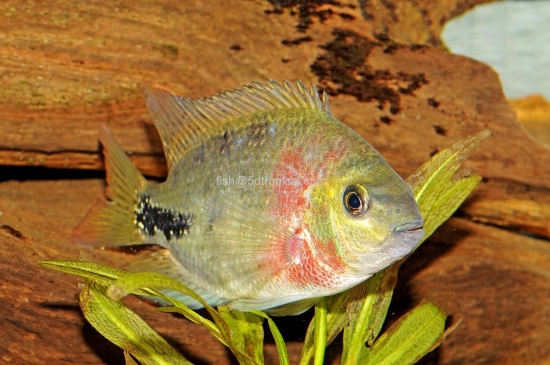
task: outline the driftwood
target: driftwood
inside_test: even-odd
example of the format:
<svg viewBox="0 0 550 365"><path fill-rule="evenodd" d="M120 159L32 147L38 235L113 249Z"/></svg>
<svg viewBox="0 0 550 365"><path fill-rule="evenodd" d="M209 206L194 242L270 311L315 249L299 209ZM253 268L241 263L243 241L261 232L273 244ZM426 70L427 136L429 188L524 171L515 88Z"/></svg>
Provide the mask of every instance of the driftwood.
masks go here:
<svg viewBox="0 0 550 365"><path fill-rule="evenodd" d="M433 154L460 139L487 128L494 134L464 165L486 178L458 214L404 265L390 320L425 299L434 301L463 323L428 360L444 364L471 363L544 363L550 361L550 297L550 245L550 149L532 139L518 121L511 105L505 99L496 73L484 64L448 53L440 46L439 33L445 21L468 8L460 3L443 5L427 0L413 4L406 1L335 2L331 5L254 1L228 2L127 2L103 5L93 3L3 2L1 7L0 67L2 74L0 121L0 166L0 176L0 358L7 363L122 363L121 354L84 322L77 305L78 279L37 267L36 261L43 258L78 258L82 250L69 243L70 232L94 201L104 193L102 179L78 171L103 169L97 138L98 125L106 122L140 169L152 177L165 177L166 169L158 136L148 117L140 87L162 87L182 96L202 97L268 78L311 82L329 92L333 114L359 132L380 151L402 176L406 176ZM230 363L226 350L202 330L184 320L153 312L152 306L131 297L129 303L180 350L199 363ZM83 250L89 258L121 267L132 259L128 252ZM291 341L290 350L295 362L299 355L300 343ZM273 344L265 346L272 364L276 361ZM72 169L66 173L35 168ZM32 177L30 182L8 181ZM518 234L528 233L539 239Z"/></svg>

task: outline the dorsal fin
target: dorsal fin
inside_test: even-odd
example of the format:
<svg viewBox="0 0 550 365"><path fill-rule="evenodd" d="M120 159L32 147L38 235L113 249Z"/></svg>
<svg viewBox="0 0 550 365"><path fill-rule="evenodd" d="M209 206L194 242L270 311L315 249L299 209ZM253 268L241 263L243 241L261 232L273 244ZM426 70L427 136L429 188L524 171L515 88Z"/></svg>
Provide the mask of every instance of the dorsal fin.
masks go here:
<svg viewBox="0 0 550 365"><path fill-rule="evenodd" d="M314 109L330 113L327 95L323 92L321 97L313 84L309 90L298 80L297 87L285 81L282 86L273 80L267 80L266 84L257 82L245 86L210 97L193 100L188 98L174 96L168 92L160 89L143 89L148 109L160 135L170 171L181 157L189 150L201 143L201 138L211 130L213 126L222 123L260 111L301 108Z"/></svg>

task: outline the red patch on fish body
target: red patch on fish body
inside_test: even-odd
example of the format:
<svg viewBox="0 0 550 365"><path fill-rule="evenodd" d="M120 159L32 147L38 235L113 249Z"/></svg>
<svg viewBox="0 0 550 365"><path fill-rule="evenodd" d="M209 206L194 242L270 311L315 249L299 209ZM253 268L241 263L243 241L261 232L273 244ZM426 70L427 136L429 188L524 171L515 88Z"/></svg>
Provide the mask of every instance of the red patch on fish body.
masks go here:
<svg viewBox="0 0 550 365"><path fill-rule="evenodd" d="M284 150L273 174L274 188L273 195L274 199L273 212L277 217L289 218L294 213L301 212L307 208L309 203L304 194L313 180L314 175L308 169L302 154L297 151L288 152Z"/></svg>
<svg viewBox="0 0 550 365"><path fill-rule="evenodd" d="M294 245L294 247L300 247L300 251L298 252L294 263L282 270L279 274L284 280L302 288L321 289L326 288L330 289L338 286L341 281L341 275L345 270L345 264L337 254L333 244L324 245L318 242L308 242L302 239L300 245Z"/></svg>
<svg viewBox="0 0 550 365"><path fill-rule="evenodd" d="M290 151L283 151L272 176L274 181L273 202L273 207L272 212L275 216L288 221L294 214L301 218L304 212L309 206L309 200L306 192L311 185L321 182L328 167L339 160L343 157L347 149L341 141L338 143L334 143L328 151L324 153L322 157L318 157L314 155L314 151L308 150L302 147L298 147ZM312 159L319 159L320 163L316 161L309 161ZM313 144L321 142L314 140Z"/></svg>
<svg viewBox="0 0 550 365"><path fill-rule="evenodd" d="M273 174L274 182L272 200L272 214L293 232L290 238L285 242L284 257L278 258L286 263L283 269L275 274L281 280L298 287L323 290L337 287L341 282L341 275L345 270L345 264L339 256L333 242L319 242L318 238L310 236L307 224L304 220L305 214L310 207L308 189L313 185L321 182L331 165L337 162L344 156L347 149L344 143L340 142L332 144L330 149L320 155L314 155L315 151L302 147L298 147L292 150L282 152ZM319 143L316 139L313 143Z"/></svg>

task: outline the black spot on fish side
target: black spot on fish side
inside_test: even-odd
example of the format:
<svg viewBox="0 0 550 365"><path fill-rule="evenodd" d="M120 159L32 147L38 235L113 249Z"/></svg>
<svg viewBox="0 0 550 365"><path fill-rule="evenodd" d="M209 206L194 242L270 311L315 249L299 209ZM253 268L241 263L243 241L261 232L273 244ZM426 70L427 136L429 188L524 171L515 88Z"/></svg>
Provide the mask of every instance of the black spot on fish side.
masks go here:
<svg viewBox="0 0 550 365"><path fill-rule="evenodd" d="M166 208L154 207L151 203L150 195L144 194L141 198L136 207L136 217L135 222L136 226L146 234L153 237L158 231L162 232L167 240L170 241L172 237L178 238L188 234L193 223L192 220L193 216L191 214L175 212Z"/></svg>

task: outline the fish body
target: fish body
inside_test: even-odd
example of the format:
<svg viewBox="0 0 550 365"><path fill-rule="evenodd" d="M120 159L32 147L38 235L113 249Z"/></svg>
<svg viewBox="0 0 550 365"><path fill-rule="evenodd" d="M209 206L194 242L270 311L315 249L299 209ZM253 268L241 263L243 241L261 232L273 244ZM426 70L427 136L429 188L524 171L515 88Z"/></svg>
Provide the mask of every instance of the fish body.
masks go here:
<svg viewBox="0 0 550 365"><path fill-rule="evenodd" d="M411 252L423 234L423 222L410 188L367 141L331 115L325 95L322 100L313 86L309 91L300 83L295 87L287 82L282 86L270 80L266 85L258 83L209 98L193 100L174 96L163 90L145 90L147 105L162 140L170 173L164 183L153 185L147 183L105 127L100 128L100 138L105 150L108 186L107 201L99 201L75 230L73 236L76 242L97 247L143 244L156 244L166 249L135 260L134 269L160 272L175 278L193 289L212 305L228 304L238 310L258 309L281 315L301 313L323 296L334 294L354 286ZM178 293L166 291L168 295L184 301L193 308L200 308L199 303Z"/></svg>

